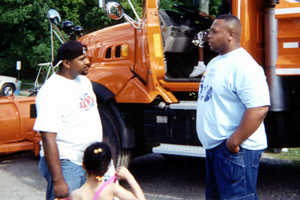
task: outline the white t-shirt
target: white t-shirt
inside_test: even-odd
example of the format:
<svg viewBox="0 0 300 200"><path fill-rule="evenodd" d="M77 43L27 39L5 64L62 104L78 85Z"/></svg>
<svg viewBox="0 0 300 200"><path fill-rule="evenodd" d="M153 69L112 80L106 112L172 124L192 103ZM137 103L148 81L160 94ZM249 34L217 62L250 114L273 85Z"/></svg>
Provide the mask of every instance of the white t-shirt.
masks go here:
<svg viewBox="0 0 300 200"><path fill-rule="evenodd" d="M244 49L239 48L224 55L219 55L209 62L207 69L201 80L199 90L197 108L197 134L204 148L211 149L217 146L230 136L238 127L242 119L244 113L247 108L251 108L270 105L270 100L268 87L263 69L256 62ZM262 123L256 131L246 140L241 145L242 147L247 149L254 150L265 149L267 146L267 142L264 124Z"/></svg>
<svg viewBox="0 0 300 200"><path fill-rule="evenodd" d="M56 139L59 151L60 159L67 159L81 166L82 162L83 152L88 145L94 142L102 142L102 126L98 110L96 97L93 91L91 83L85 76L79 75L73 81L57 74L53 74L42 87L38 93L36 100L37 114L37 118L34 125L34 130L39 131L57 133ZM41 156L45 155L41 149Z"/></svg>

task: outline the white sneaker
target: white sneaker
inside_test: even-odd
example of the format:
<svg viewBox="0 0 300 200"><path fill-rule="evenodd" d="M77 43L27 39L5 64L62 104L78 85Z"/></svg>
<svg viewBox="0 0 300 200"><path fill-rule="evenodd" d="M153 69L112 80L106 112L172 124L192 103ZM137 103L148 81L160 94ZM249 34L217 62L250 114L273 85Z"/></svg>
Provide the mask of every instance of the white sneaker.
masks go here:
<svg viewBox="0 0 300 200"><path fill-rule="evenodd" d="M197 66L194 66L194 68L192 72L190 73L189 77L195 77L199 76L205 72L206 67L203 61L199 61Z"/></svg>

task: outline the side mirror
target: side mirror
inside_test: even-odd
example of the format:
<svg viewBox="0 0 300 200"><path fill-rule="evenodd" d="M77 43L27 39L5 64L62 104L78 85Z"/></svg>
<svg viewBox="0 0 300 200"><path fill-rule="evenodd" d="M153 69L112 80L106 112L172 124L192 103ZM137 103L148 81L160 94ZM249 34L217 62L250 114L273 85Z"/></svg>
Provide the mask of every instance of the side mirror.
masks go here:
<svg viewBox="0 0 300 200"><path fill-rule="evenodd" d="M50 21L52 23L56 25L57 25L61 22L61 18L59 13L54 9L50 9L47 13L47 17Z"/></svg>
<svg viewBox="0 0 300 200"><path fill-rule="evenodd" d="M123 16L123 10L120 4L116 2L108 2L106 5L106 11L109 17L114 20L118 20L122 18Z"/></svg>

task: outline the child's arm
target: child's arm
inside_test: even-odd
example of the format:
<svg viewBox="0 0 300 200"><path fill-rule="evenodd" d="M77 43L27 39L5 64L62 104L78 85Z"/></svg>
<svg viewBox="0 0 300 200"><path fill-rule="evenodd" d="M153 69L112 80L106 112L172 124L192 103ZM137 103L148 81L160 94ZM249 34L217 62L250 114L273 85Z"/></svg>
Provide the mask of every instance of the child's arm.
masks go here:
<svg viewBox="0 0 300 200"><path fill-rule="evenodd" d="M79 190L80 189L75 189L77 190L74 190L71 194L69 198L61 199L62 200L81 200L82 199L81 195L82 196Z"/></svg>
<svg viewBox="0 0 300 200"><path fill-rule="evenodd" d="M116 174L118 178L118 179L122 179L126 180L129 184L133 192L133 193L127 190L121 186L120 185L116 185L115 190L115 196L118 197L123 200L131 200L135 199L140 200L146 200L143 192L139 185L132 174L130 173L128 169L124 167L121 167L117 169Z"/></svg>

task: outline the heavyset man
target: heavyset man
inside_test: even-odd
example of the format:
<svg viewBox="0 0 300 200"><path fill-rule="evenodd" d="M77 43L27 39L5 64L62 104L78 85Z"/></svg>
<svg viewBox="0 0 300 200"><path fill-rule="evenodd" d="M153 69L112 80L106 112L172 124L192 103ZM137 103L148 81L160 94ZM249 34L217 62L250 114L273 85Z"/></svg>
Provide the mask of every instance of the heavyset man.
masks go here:
<svg viewBox="0 0 300 200"><path fill-rule="evenodd" d="M197 131L199 139L206 150L206 199L228 199L251 200L258 199L256 192L256 186L259 162L263 150L267 148L267 140L263 121L268 111L270 103L268 87L263 69L256 62L246 50L240 47L241 27L239 19L232 15L220 15L214 21L208 34L208 43L211 49L219 54L219 55L210 61L200 83L197 108Z"/></svg>

